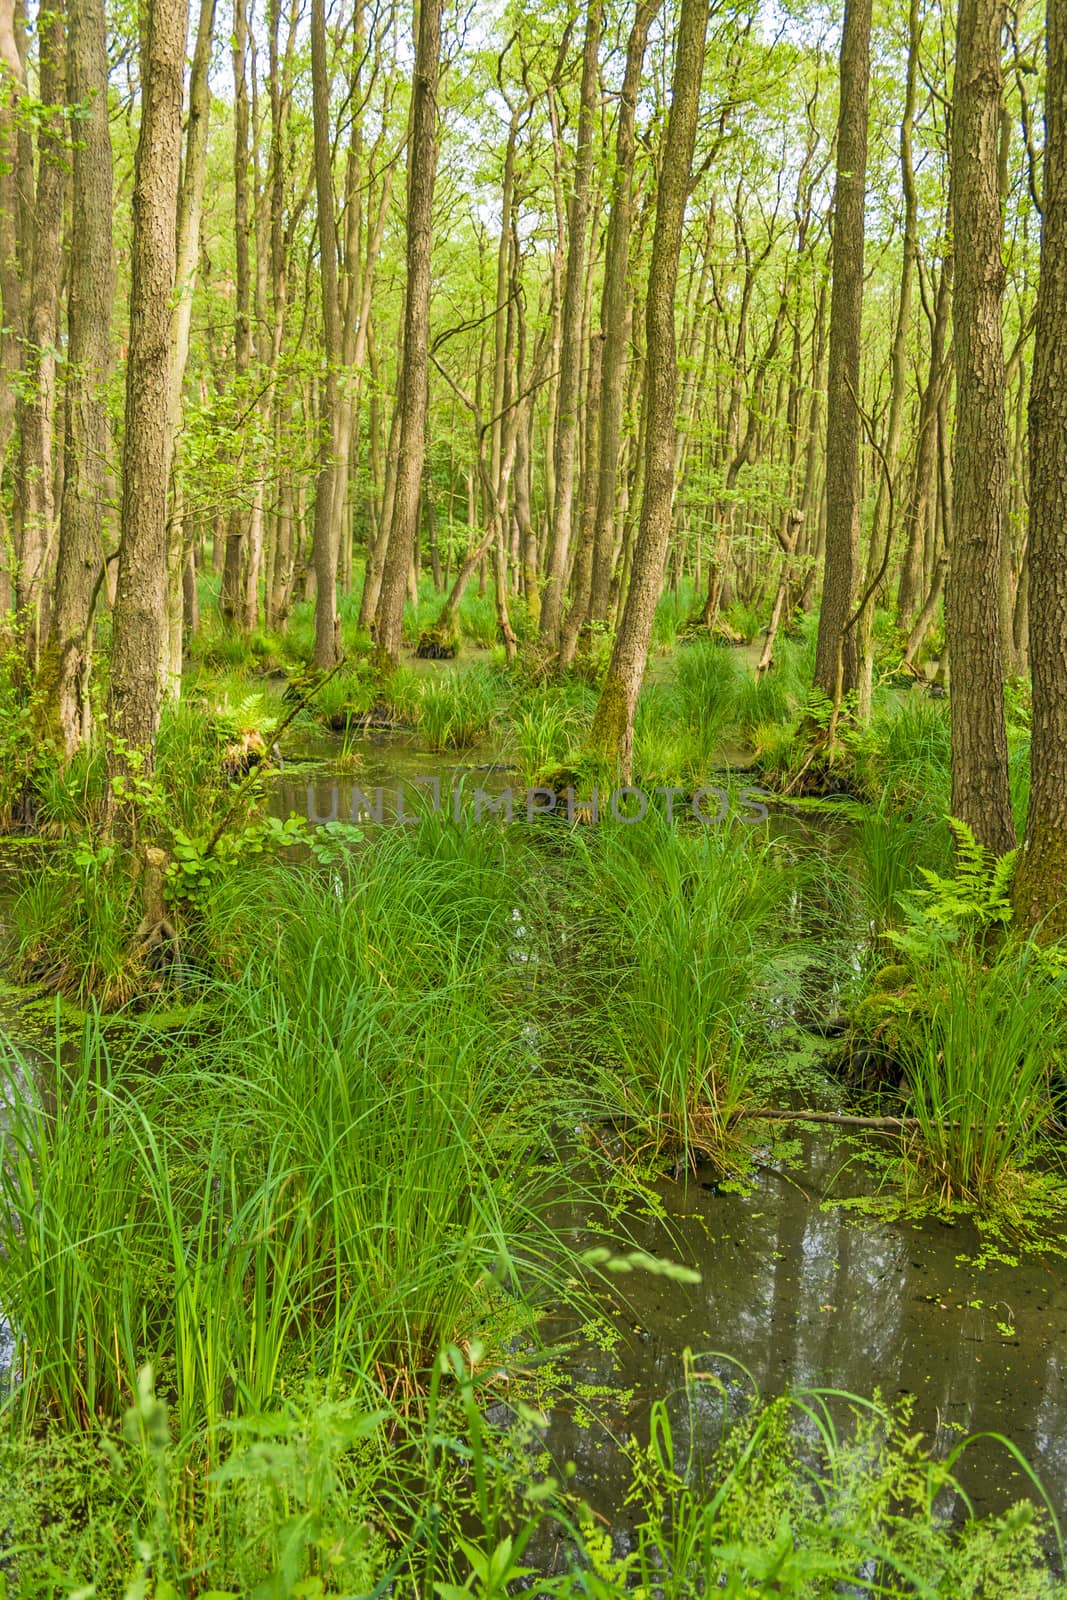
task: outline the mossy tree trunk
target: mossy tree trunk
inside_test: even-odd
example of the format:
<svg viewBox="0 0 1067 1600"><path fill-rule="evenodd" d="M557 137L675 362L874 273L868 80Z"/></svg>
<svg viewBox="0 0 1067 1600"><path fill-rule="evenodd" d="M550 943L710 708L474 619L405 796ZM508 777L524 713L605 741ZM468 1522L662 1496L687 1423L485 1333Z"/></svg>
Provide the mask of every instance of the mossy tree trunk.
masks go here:
<svg viewBox="0 0 1067 1600"><path fill-rule="evenodd" d="M603 17L602 0L588 0L572 190L568 208L568 250L561 319L561 341L554 441L554 479L551 538L546 563L540 615L540 636L549 647L558 647L563 614L564 591L569 564L578 459L578 430L583 354L582 324L587 283L587 238L590 204L590 185L598 92L598 49Z"/></svg>
<svg viewBox="0 0 1067 1600"><path fill-rule="evenodd" d="M628 264L633 215L633 176L636 151L635 123L637 99L649 30L663 0L639 0L629 37L618 116L611 207L606 236L601 315L603 346L594 533L588 616L590 621L603 622L608 614L617 517L619 465L621 451L627 359L630 345L632 306L628 283Z"/></svg>
<svg viewBox="0 0 1067 1600"><path fill-rule="evenodd" d="M72 153L72 221L69 292L65 467L54 600L49 642L42 661L41 683L47 719L64 759L69 760L88 735L88 681L90 605L103 553L101 531L105 528L109 442L106 387L111 357L110 331L114 278L112 247L112 158L107 99L108 67L104 0L72 0L69 10L67 82L69 104L83 108Z"/></svg>
<svg viewBox="0 0 1067 1600"><path fill-rule="evenodd" d="M646 662L671 528L675 478L674 457L678 377L675 312L678 264L695 140L708 18L708 0L682 0L670 105L662 157L648 285L644 421L644 489L640 524L620 626L589 737L589 750L613 763L628 777L632 767L634 713Z"/></svg>
<svg viewBox="0 0 1067 1600"><path fill-rule="evenodd" d="M1001 549L1006 514L1007 446L1002 308L1004 287L1002 203L997 159L1002 95L1001 49L1005 14L1004 0L960 0L957 33L957 61L953 104L950 190L955 251L954 340L957 383L953 492L953 534L946 590L946 634L951 674L952 810L987 848L1002 855L1016 844L1009 790L999 611Z"/></svg>
<svg viewBox="0 0 1067 1600"><path fill-rule="evenodd" d="M26 331L17 406L20 458L17 493L18 562L16 572L16 609L29 669L36 670L45 624L54 511L53 426L56 392L59 294L63 255L63 195L67 162L64 121L65 83L65 42L63 6L54 3L39 12L37 173L34 191L32 229L22 243L28 259L23 279Z"/></svg>
<svg viewBox="0 0 1067 1600"><path fill-rule="evenodd" d="M826 458L826 529L822 594L814 678L816 686L833 699L857 689L859 670L856 629L848 627L858 588L859 560L861 414L859 409L865 230L864 216L867 160L871 0L846 0L840 60L840 103L837 134L837 161L833 211L832 278L828 366Z"/></svg>
<svg viewBox="0 0 1067 1600"><path fill-rule="evenodd" d="M1041 924L1044 937L1067 937L1067 18L1061 5L1050 5L1048 14L1044 209L1033 372L1029 414L1030 478L1029 569L1030 645L1033 697L1030 798L1025 837L1015 880L1016 917L1026 928Z"/></svg>
<svg viewBox="0 0 1067 1600"><path fill-rule="evenodd" d="M131 752L151 766L160 705L160 667L165 619L167 499L173 444L169 397L173 297L176 266L177 209L181 160L182 107L187 15L185 0L156 0L150 10L142 59L142 117L135 161L131 263L130 330L127 366L120 551L113 622L109 719L112 772L127 770Z"/></svg>
<svg viewBox="0 0 1067 1600"><path fill-rule="evenodd" d="M396 481L377 612L376 658L380 670L397 665L401 647L404 598L417 537L423 472L428 401L430 283L433 209L437 161L437 129L442 17L442 0L418 0L416 23L416 44L407 181L406 232L406 280L403 333L403 354L397 403L399 419Z"/></svg>

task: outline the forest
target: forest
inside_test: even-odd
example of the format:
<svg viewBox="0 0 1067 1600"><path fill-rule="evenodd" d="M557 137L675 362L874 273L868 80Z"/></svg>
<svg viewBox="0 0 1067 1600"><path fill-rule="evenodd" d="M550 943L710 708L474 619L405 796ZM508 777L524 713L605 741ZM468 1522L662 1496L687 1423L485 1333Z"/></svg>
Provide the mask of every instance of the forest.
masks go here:
<svg viewBox="0 0 1067 1600"><path fill-rule="evenodd" d="M1067 301L1067 4L1046 0L543 0L536 16L497 0L0 0L0 1594L32 1600L421 1600L934 1597L938 1600L1067 1600Z"/></svg>

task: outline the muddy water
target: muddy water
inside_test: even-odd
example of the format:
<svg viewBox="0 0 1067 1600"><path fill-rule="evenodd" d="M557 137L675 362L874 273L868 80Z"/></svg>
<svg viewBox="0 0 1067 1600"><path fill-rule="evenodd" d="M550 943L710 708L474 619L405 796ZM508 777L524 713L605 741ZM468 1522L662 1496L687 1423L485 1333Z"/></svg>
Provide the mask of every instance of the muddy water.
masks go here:
<svg viewBox="0 0 1067 1600"><path fill-rule="evenodd" d="M554 1411L547 1438L556 1461L572 1460L589 1501L618 1529L627 1474L617 1446L628 1437L647 1442L649 1406L658 1397L675 1394L678 1428L685 1434L687 1409L681 1394L684 1350L705 1354L699 1365L725 1382L733 1411L741 1409L756 1388L768 1397L798 1386L826 1386L869 1397L877 1387L886 1401L913 1397L913 1426L943 1456L966 1435L987 1431L1008 1435L1039 1473L1058 1516L1067 1516L1067 1268L1052 1256L977 1268L960 1258L974 1255L980 1244L971 1226L878 1224L821 1201L834 1187L844 1158L823 1138L805 1140L805 1160L789 1177L762 1170L750 1194L722 1193L711 1183L658 1184L665 1219L651 1207L624 1220L638 1247L699 1269L702 1283L692 1287L638 1272L623 1278L625 1299L613 1288L605 1292L605 1312L622 1337L612 1353L584 1345L568 1359L568 1377L579 1386L575 1402ZM981 1439L964 1456L957 1475L979 1513L997 1512L1034 1489L1004 1447ZM585 1250L603 1238L589 1218L570 1218L563 1230L568 1243ZM722 1401L711 1392L696 1414L710 1444L719 1435Z"/></svg>

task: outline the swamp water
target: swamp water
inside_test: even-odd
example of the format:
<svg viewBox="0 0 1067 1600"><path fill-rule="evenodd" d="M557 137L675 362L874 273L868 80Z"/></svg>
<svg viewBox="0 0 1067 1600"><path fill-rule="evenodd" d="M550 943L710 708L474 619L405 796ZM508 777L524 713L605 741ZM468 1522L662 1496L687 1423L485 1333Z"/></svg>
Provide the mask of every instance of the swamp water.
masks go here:
<svg viewBox="0 0 1067 1600"><path fill-rule="evenodd" d="M700 1271L696 1287L634 1271L603 1292L604 1337L574 1344L554 1366L564 1392L553 1396L545 1445L558 1469L573 1461L576 1486L611 1527L619 1550L629 1545L623 1501L631 1475L623 1444L646 1442L652 1402L672 1396L671 1417L684 1452L690 1417L712 1446L720 1435L725 1388L727 1411L737 1416L756 1389L765 1399L805 1385L912 1403L912 1426L942 1456L969 1435L998 1434L1009 1438L1038 1474L1057 1517L1067 1518L1067 1263L1054 1253L974 1266L982 1242L971 1224L881 1222L835 1203L865 1187L843 1168L847 1158L828 1135L807 1133L800 1165L788 1172L762 1167L744 1191L722 1190L702 1173L684 1183L661 1178L644 1206L606 1222L579 1210L560 1210L557 1227L577 1252L601 1245L612 1228L623 1231L636 1248ZM475 786L493 794L518 781L485 745L458 757L421 750L416 736L378 733L359 740L356 772L284 771L273 782L269 810L284 819L291 811L317 819L357 820L360 797L382 787L384 819L396 821L398 788L411 811L426 778L439 779L444 805L451 787L462 787L468 817ZM959 1462L955 1473L978 1515L999 1513L1018 1498L1037 1497L1031 1480L999 1440L978 1437ZM815 852L838 853L830 819L771 819ZM723 1385L698 1384L694 1407L684 1392L684 1352ZM325 739L300 754L329 759Z"/></svg>
<svg viewBox="0 0 1067 1600"><path fill-rule="evenodd" d="M805 1385L913 1402L912 1427L944 1455L969 1434L998 1433L1010 1438L1040 1477L1056 1515L1067 1519L1067 1270L1055 1254L974 1267L980 1241L970 1225L886 1223L834 1204L860 1188L830 1137L806 1134L801 1163L788 1171L761 1166L745 1190L722 1189L703 1172L683 1183L661 1177L648 1191L648 1201L608 1220L584 1206L559 1206L555 1220L562 1240L576 1252L598 1246L613 1232L644 1252L697 1269L701 1282L695 1286L634 1271L600 1293L603 1319L556 1358L544 1393L550 1414L544 1445L558 1468L575 1463L575 1485L610 1527L618 1551L629 1546L629 1515L623 1503L631 1472L623 1446L647 1441L651 1404L667 1397L680 1451L719 1439L723 1410L738 1416L757 1389L766 1398ZM445 795L456 781L492 793L519 781L484 747L463 760L426 753L410 735L372 734L358 741L356 770L330 769L339 741L318 739L292 754L316 765L288 767L271 780L270 813L352 822L355 791L385 790L385 818L394 818L397 786L417 795L417 779L437 776ZM977 1514L997 1513L1019 1497L1036 1497L1031 1481L1002 1443L979 1437L955 1471ZM25 1030L17 999L0 1006L0 1027L17 1039ZM691 1350L701 1373L720 1380L684 1390L684 1353ZM803 824L813 849L827 848L824 826ZM10 1363L10 1331L0 1323L0 1367Z"/></svg>

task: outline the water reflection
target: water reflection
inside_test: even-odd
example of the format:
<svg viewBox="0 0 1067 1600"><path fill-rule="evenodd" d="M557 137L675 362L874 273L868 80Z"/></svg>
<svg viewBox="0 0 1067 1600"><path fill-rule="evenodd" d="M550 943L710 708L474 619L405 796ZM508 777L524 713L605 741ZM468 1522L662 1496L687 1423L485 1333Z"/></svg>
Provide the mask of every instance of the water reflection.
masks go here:
<svg viewBox="0 0 1067 1600"><path fill-rule="evenodd" d="M556 1462L575 1461L579 1485L599 1512L617 1524L627 1478L625 1462L607 1445L631 1437L645 1439L651 1401L673 1392L682 1439L688 1416L680 1394L684 1351L724 1353L702 1362L725 1382L731 1410L741 1409L751 1391L742 1367L767 1397L799 1385L830 1386L863 1396L914 1397L913 1425L941 1455L970 1433L995 1432L1009 1436L1039 1473L1058 1516L1067 1511L1067 1393L1060 1381L1061 1353L1067 1346L1067 1286L1061 1264L1038 1258L1014 1267L997 1264L979 1270L960 1258L977 1250L977 1235L967 1226L880 1224L820 1205L789 1182L767 1171L747 1197L690 1182L685 1188L665 1180L657 1187L670 1215L669 1224L647 1212L626 1219L638 1247L698 1267L703 1281L695 1288L635 1273L606 1305L624 1336L614 1355L584 1347L569 1369L585 1394L612 1384L619 1396L562 1409L553 1415L547 1441ZM957 1472L978 1514L994 1513L1033 1491L1023 1471L1004 1448L987 1439L974 1443ZM827 1141L807 1140L803 1184L824 1191L839 1166ZM711 1391L697 1395L697 1424L713 1442L721 1422L722 1401ZM600 1237L591 1217L567 1229L568 1242L584 1249Z"/></svg>

